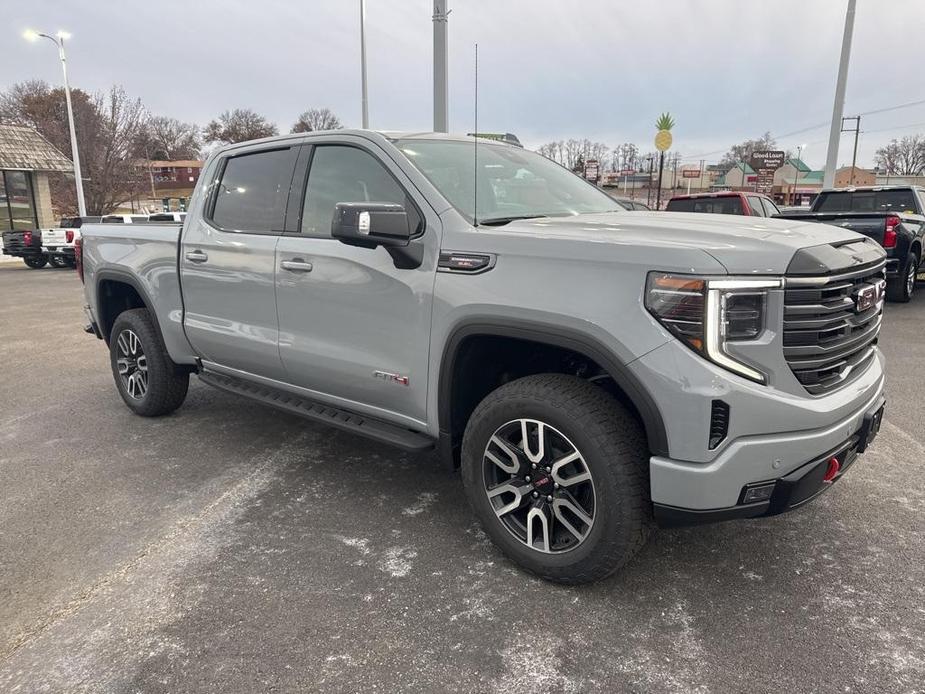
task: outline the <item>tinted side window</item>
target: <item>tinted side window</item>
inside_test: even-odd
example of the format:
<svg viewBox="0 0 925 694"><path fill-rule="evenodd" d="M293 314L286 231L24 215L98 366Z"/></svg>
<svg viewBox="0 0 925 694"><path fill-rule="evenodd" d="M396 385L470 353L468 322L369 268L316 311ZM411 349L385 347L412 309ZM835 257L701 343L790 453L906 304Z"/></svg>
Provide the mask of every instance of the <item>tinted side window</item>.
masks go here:
<svg viewBox="0 0 925 694"><path fill-rule="evenodd" d="M401 204L408 211L413 226L416 212L402 189L381 162L364 150L354 147L338 145L322 145L316 147L312 156L301 223L301 234L315 237L329 237L336 204L342 202L380 202Z"/></svg>
<svg viewBox="0 0 925 694"><path fill-rule="evenodd" d="M268 232L282 229L286 202L294 163L291 149L287 148L252 153L229 158L217 186L211 219L219 226L227 230Z"/></svg>
<svg viewBox="0 0 925 694"><path fill-rule="evenodd" d="M761 199L755 196L747 196L748 203L752 216L765 216L765 213L761 203Z"/></svg>
<svg viewBox="0 0 925 694"><path fill-rule="evenodd" d="M109 216L102 218L101 223L109 223L120 224L124 223L124 219L120 216Z"/></svg>

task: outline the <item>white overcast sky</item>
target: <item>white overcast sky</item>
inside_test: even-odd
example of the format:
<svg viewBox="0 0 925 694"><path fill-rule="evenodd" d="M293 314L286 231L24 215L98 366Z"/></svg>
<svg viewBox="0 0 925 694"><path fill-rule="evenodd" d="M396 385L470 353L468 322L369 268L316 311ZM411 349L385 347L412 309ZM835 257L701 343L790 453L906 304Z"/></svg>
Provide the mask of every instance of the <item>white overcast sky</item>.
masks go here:
<svg viewBox="0 0 925 694"><path fill-rule="evenodd" d="M675 149L687 157L726 149L730 144L769 131L781 135L830 120L846 0L450 0L450 130L463 133L473 128L473 45L479 42L479 129L514 132L532 148L552 139L587 137L613 146L628 140L650 150L656 116L667 109L676 117ZM74 35L67 47L72 85L95 91L119 83L156 113L203 124L226 108L249 107L263 113L286 132L302 109L330 106L348 126L360 127L358 0L126 0L120 1L0 0L3 54L0 60L0 89L29 78L60 82L60 70L51 43L28 44L19 36L27 26L50 32L65 28ZM432 130L432 3L428 0L367 0L370 123L376 129ZM925 99L925 68L921 43L925 30L925 0L858 0L845 115L866 112ZM863 117L859 161L869 165L876 147L894 137L925 131L925 104ZM824 127L780 139L785 148L808 143L804 158L815 167L824 163L827 133ZM840 163L850 162L851 136L842 138Z"/></svg>

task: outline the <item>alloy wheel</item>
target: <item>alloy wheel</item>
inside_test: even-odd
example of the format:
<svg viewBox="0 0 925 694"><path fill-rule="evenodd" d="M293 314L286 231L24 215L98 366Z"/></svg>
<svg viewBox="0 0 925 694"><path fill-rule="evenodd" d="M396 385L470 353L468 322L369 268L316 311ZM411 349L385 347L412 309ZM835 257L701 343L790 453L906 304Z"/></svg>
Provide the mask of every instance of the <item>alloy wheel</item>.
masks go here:
<svg viewBox="0 0 925 694"><path fill-rule="evenodd" d="M135 332L129 329L122 330L117 338L118 356L116 361L119 375L126 393L134 399L139 400L143 399L147 391L148 385L148 369L147 362L140 339Z"/></svg>
<svg viewBox="0 0 925 694"><path fill-rule="evenodd" d="M596 500L592 475L580 451L563 433L547 423L533 419L517 419L505 423L494 432L485 448L482 467L485 492L498 520L519 541L535 551L554 554L573 550L587 538L594 523Z"/></svg>
<svg viewBox="0 0 925 694"><path fill-rule="evenodd" d="M912 259L910 262L906 280L907 290L907 294L912 295L914 291L917 277L917 265Z"/></svg>

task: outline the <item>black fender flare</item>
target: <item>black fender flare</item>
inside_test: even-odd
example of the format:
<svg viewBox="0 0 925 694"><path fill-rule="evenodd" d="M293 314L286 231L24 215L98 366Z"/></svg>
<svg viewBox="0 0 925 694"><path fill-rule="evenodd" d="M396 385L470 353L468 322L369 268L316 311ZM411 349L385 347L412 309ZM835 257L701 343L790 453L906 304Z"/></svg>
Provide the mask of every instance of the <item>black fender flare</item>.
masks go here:
<svg viewBox="0 0 925 694"><path fill-rule="evenodd" d="M102 324L103 318L103 297L100 286L107 281L118 282L131 286L137 293L152 319L159 334L163 335L153 304L148 293L141 283L131 273L115 269L105 269L96 273L95 281L96 291L96 314L98 319ZM112 326L105 326L107 329L101 324L99 328L103 338L107 345L109 344L109 332Z"/></svg>
<svg viewBox="0 0 925 694"><path fill-rule="evenodd" d="M668 439L664 419L657 405L642 382L607 348L592 336L560 326L509 318L481 317L467 320L454 328L444 346L439 369L438 400L438 420L440 432L440 450L443 455L453 455L453 449L462 432L453 432L451 415L453 376L461 344L468 338L483 335L521 339L568 349L589 358L604 368L636 408L644 424L651 455L668 456Z"/></svg>

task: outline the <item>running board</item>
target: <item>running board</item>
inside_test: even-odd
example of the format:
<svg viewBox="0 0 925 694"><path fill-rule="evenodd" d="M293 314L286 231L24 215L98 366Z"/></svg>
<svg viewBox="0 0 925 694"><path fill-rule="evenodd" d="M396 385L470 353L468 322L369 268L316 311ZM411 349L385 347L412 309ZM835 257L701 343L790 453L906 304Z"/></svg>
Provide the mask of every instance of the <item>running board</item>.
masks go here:
<svg viewBox="0 0 925 694"><path fill-rule="evenodd" d="M200 380L207 384L222 390L249 398L258 402L284 411L410 451L421 451L433 448L436 442L431 437L388 423L359 414L325 405L288 392L211 371L205 371L198 374Z"/></svg>

